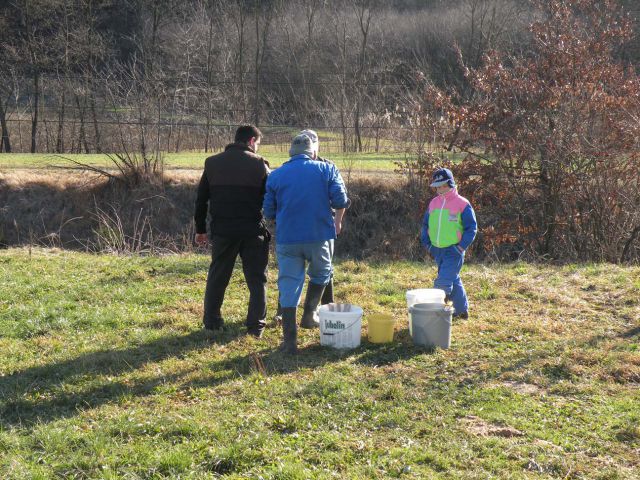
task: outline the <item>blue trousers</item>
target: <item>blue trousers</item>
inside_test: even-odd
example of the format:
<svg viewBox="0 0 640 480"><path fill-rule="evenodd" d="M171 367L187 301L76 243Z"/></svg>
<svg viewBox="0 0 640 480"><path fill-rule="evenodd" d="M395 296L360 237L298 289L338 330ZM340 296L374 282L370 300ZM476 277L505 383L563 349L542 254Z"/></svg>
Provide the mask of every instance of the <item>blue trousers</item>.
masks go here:
<svg viewBox="0 0 640 480"><path fill-rule="evenodd" d="M460 272L464 261L464 253L460 253L455 245L450 247L440 248L432 246L430 252L434 257L438 270L438 275L434 282L434 288L443 289L446 295L451 298L456 313L463 313L468 311L468 299L460 276Z"/></svg>
<svg viewBox="0 0 640 480"><path fill-rule="evenodd" d="M276 244L276 251L279 271L278 278L278 285L281 308L298 307L301 297L305 275L305 263L308 263L307 273L312 284L325 285L329 282L332 271L332 265L331 261L333 249L333 239L321 242L298 244Z"/></svg>

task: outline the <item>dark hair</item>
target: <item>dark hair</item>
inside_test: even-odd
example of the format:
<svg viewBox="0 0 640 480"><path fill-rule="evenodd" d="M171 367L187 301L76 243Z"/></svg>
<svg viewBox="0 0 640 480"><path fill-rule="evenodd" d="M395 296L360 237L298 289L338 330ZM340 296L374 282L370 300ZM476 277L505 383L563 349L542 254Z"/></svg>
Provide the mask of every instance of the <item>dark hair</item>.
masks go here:
<svg viewBox="0 0 640 480"><path fill-rule="evenodd" d="M262 135L261 131L254 125L249 124L240 126L236 131L235 136L235 142L240 143L248 143L251 138L255 137L257 139L261 139Z"/></svg>

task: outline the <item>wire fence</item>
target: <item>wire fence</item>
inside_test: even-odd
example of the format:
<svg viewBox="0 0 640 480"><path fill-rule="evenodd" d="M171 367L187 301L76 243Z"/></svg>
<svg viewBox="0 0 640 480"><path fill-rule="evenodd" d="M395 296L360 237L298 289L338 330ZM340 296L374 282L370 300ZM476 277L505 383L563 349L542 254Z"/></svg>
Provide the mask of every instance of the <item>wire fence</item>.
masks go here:
<svg viewBox="0 0 640 480"><path fill-rule="evenodd" d="M380 95L381 89L406 90L409 82L390 80L383 76L376 80L352 81L331 72L311 81L262 79L253 72L240 72L240 78L185 78L177 72L168 72L159 79L135 79L135 72L129 72L132 76L122 79L123 75L97 76L74 74L40 76L39 96L29 78L15 79L12 94L3 106L5 138L1 140L0 151L26 152L53 153L94 153L122 150L124 142L134 149L151 147L168 152L187 150L201 150L206 152L222 148L233 135L233 130L241 124L255 123L264 131L266 144L287 144L296 130L310 128L323 132L327 151L368 153L397 152L407 151L407 137L421 132L421 128L398 119L397 93ZM291 88L317 89L309 105L298 98L287 98L294 93L281 91L274 97L273 91L254 95L251 89L239 91L249 84L257 89L269 86L284 86Z"/></svg>

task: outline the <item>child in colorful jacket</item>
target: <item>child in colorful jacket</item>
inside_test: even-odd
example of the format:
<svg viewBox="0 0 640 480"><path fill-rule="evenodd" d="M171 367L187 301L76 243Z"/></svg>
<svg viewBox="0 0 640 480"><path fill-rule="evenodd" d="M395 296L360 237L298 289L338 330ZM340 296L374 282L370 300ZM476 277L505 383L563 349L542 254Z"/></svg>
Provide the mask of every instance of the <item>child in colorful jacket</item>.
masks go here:
<svg viewBox="0 0 640 480"><path fill-rule="evenodd" d="M452 300L455 311L454 317L468 319L468 299L460 277L460 273L464 260L465 251L474 240L477 230L477 224L474 211L469 201L458 194L452 173L449 169L443 168L433 173L431 187L435 188L438 195L432 199L424 216L421 233L421 242L434 258L438 268L438 275L434 282L434 287L443 290L448 298Z"/></svg>

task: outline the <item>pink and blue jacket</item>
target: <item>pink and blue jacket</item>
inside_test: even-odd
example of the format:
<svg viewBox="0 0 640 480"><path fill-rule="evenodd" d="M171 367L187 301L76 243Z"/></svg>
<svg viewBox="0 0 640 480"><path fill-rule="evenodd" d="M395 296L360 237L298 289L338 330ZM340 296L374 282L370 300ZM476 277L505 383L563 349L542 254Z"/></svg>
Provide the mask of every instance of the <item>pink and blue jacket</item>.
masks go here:
<svg viewBox="0 0 640 480"><path fill-rule="evenodd" d="M477 224L474 211L469 201L457 193L455 188L445 194L439 195L430 201L429 207L424 216L421 233L421 243L429 250L434 246L440 248L446 248L453 245L458 245L465 251L473 241L477 232Z"/></svg>

